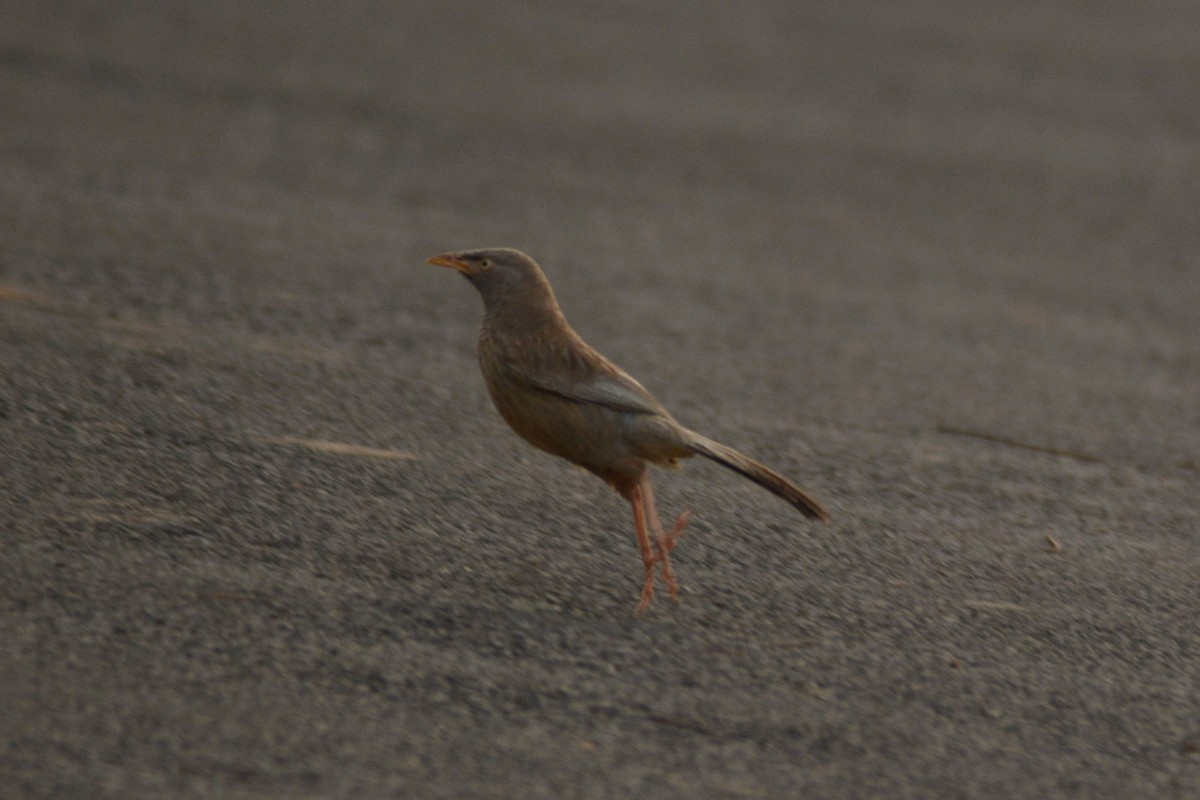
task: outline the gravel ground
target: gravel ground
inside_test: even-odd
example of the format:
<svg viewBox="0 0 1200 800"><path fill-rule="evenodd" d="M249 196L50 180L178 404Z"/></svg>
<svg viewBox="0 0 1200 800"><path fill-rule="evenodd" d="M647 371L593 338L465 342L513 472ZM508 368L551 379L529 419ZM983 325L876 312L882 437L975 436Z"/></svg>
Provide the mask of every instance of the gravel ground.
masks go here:
<svg viewBox="0 0 1200 800"><path fill-rule="evenodd" d="M0 682L0 779L4 798L1117 798L1200 797L1200 61L1195 3L863 2L190 3L146 2L0 2ZM641 380L686 424L759 457L807 486L835 515L824 527L721 468L698 462L658 480L663 515L697 512L675 558L684 593L635 618L641 570L627 506L596 479L523 445L491 410L473 357L479 298L458 276L422 263L435 252L488 245L520 246L541 260L574 327Z"/></svg>

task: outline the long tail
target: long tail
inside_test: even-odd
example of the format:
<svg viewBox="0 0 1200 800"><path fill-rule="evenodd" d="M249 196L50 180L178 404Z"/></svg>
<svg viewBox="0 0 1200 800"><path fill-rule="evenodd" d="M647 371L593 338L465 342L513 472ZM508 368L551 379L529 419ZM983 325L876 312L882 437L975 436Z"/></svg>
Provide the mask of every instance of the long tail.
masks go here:
<svg viewBox="0 0 1200 800"><path fill-rule="evenodd" d="M723 465L760 485L788 502L808 517L824 521L829 521L829 514L819 503L798 486L768 467L727 446L721 444L689 430L687 446L694 452Z"/></svg>

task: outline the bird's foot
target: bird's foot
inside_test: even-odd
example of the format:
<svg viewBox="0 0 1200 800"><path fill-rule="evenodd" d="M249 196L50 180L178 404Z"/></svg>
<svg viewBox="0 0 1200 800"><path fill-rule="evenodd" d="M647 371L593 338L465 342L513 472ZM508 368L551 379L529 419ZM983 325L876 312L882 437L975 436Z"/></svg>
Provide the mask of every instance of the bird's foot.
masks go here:
<svg viewBox="0 0 1200 800"><path fill-rule="evenodd" d="M678 584L668 557L664 554L661 559L663 565L662 570L663 578L670 594L672 600L678 600Z"/></svg>
<svg viewBox="0 0 1200 800"><path fill-rule="evenodd" d="M645 612L650 605L655 593L654 582L654 567L657 560L652 560L646 564L646 577L643 589L641 595L641 600L636 612L639 615Z"/></svg>
<svg viewBox="0 0 1200 800"><path fill-rule="evenodd" d="M677 541L684 533L692 512L686 510L677 520L670 532L662 535L657 542L657 552L656 561L662 563L663 578L673 600L677 598L679 588L675 576L674 571L671 565L669 555L677 545Z"/></svg>

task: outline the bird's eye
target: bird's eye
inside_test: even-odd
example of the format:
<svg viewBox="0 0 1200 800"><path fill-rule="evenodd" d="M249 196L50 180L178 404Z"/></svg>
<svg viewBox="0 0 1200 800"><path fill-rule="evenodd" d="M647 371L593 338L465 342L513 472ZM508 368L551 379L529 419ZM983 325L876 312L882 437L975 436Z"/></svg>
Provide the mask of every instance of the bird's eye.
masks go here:
<svg viewBox="0 0 1200 800"><path fill-rule="evenodd" d="M479 263L481 268L485 270L492 268L492 263L490 259L484 257Z"/></svg>

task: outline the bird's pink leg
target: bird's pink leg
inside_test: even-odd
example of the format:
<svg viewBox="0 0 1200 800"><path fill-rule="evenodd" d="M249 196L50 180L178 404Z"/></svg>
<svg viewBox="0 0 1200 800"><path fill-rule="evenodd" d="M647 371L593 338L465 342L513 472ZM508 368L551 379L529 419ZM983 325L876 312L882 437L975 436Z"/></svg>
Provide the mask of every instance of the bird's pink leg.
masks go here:
<svg viewBox="0 0 1200 800"><path fill-rule="evenodd" d="M654 568L658 560L654 552L647 527L646 509L640 482L630 484L626 487L622 487L622 492L630 500L633 510L636 531L639 545L645 569L645 581L637 613L642 613L649 607L654 595Z"/></svg>
<svg viewBox="0 0 1200 800"><path fill-rule="evenodd" d="M655 544L657 551L655 562L662 562L663 577L673 599L677 598L678 586L670 560L669 554L675 548L678 538L683 535L688 521L691 515L691 511L686 511L677 519L670 533L664 533L655 505L652 487L648 475L643 474L637 483L645 506L645 515L656 539Z"/></svg>

